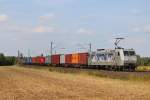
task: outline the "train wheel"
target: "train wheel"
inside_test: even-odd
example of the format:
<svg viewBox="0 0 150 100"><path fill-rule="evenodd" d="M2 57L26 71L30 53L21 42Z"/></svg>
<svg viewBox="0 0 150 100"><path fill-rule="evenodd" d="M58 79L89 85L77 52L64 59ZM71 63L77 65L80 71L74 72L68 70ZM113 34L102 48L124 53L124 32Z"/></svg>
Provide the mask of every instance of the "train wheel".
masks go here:
<svg viewBox="0 0 150 100"><path fill-rule="evenodd" d="M123 73L125 70L125 66L123 66L122 69Z"/></svg>
<svg viewBox="0 0 150 100"><path fill-rule="evenodd" d="M120 71L122 71L122 67L120 65L118 69Z"/></svg>

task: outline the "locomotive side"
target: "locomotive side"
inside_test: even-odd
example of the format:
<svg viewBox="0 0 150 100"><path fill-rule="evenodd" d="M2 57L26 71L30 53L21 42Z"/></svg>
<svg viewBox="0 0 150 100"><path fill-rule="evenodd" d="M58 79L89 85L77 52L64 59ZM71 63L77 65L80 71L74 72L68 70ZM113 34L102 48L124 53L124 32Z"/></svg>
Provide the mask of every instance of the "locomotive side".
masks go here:
<svg viewBox="0 0 150 100"><path fill-rule="evenodd" d="M137 61L137 57L134 50L132 49L116 49L112 50L106 49L108 50L102 49L100 50L95 51L97 52L91 52L91 53L88 60L88 65L90 66L102 68L109 69L113 69L122 70L127 69L133 71L131 70L135 70Z"/></svg>

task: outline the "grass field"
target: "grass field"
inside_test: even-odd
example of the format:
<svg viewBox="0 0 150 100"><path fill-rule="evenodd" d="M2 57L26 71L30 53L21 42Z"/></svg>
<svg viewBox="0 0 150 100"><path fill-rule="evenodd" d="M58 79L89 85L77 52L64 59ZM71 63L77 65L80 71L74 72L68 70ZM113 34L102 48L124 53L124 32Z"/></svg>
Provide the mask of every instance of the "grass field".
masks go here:
<svg viewBox="0 0 150 100"><path fill-rule="evenodd" d="M73 75L69 72L63 72L53 71L47 67L37 67L37 69L30 67L11 66L7 66L3 67L0 67L0 100L149 100L150 98L150 86L149 82L143 81L143 82L122 80L100 77L96 77L92 75L88 75L84 73L78 74L77 75L75 71Z"/></svg>

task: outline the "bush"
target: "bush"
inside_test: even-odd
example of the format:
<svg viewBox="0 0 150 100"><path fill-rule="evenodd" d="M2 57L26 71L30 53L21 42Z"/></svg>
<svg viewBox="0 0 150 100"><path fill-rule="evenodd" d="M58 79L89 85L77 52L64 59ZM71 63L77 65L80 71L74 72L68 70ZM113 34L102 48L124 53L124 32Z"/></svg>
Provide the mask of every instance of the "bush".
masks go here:
<svg viewBox="0 0 150 100"><path fill-rule="evenodd" d="M9 65L14 65L16 60L16 57L11 56L13 57L10 56L6 56L6 58L3 53L0 53L0 66Z"/></svg>

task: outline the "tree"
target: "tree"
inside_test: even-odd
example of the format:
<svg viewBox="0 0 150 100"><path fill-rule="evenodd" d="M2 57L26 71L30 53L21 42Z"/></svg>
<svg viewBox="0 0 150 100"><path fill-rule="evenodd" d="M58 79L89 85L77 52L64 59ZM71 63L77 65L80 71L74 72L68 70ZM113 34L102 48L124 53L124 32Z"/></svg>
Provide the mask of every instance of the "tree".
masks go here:
<svg viewBox="0 0 150 100"><path fill-rule="evenodd" d="M5 57L3 53L0 53L0 65L5 65Z"/></svg>

